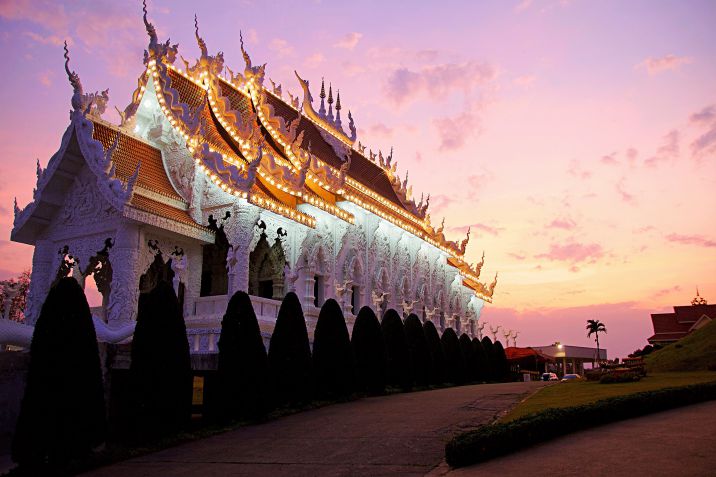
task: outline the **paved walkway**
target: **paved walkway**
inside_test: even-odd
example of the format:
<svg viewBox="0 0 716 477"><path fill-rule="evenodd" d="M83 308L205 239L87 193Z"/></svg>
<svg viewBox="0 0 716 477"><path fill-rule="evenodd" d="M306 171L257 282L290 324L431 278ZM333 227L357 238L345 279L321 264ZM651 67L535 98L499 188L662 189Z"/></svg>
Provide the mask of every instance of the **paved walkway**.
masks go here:
<svg viewBox="0 0 716 477"><path fill-rule="evenodd" d="M364 399L297 414L259 425L246 427L158 452L100 469L85 475L98 476L235 476L335 476L424 475L439 465L443 458L445 441L456 431L490 421L495 415L512 406L540 387L542 383L507 383L460 387Z"/></svg>
<svg viewBox="0 0 716 477"><path fill-rule="evenodd" d="M451 472L444 463L432 472L433 476L446 475L453 477L472 477L500 475L509 476L529 475L568 476L586 477L591 476L627 477L644 476L716 476L716 401L712 401L620 422L569 435L531 448L524 451Z"/></svg>

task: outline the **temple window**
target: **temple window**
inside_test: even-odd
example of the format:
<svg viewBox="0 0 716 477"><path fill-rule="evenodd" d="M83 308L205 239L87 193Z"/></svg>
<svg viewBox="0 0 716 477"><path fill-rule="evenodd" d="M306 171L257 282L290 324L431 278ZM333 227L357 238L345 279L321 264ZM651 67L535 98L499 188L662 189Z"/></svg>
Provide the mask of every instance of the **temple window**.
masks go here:
<svg viewBox="0 0 716 477"><path fill-rule="evenodd" d="M315 307L319 307L323 304L324 298L324 277L320 275L314 275L314 299L313 303Z"/></svg>
<svg viewBox="0 0 716 477"><path fill-rule="evenodd" d="M209 296L226 295L228 292L228 275L226 259L230 246L222 226L215 229L215 243L202 246L202 272L201 279L200 296Z"/></svg>
<svg viewBox="0 0 716 477"><path fill-rule="evenodd" d="M250 253L249 260L249 294L252 295L272 299L282 299L284 286L283 277L285 261L285 257L280 238L280 236L276 238L274 244L270 246L266 235L263 231L254 250Z"/></svg>
<svg viewBox="0 0 716 477"><path fill-rule="evenodd" d="M351 312L354 316L356 314L359 308L360 304L360 288L354 284L351 289Z"/></svg>

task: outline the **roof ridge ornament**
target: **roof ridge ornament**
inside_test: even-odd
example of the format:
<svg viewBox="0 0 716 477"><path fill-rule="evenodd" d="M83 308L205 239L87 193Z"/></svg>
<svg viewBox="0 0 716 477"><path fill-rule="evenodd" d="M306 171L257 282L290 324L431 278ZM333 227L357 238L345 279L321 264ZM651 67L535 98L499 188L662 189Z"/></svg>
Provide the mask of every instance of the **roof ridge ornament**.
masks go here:
<svg viewBox="0 0 716 477"><path fill-rule="evenodd" d="M199 34L198 19L197 14L195 14L194 17L195 33L195 37L202 54L202 58L208 58L208 50L205 42Z"/></svg>
<svg viewBox="0 0 716 477"><path fill-rule="evenodd" d="M332 85L329 83L328 103L328 112L326 118L327 122L328 121L333 127L334 125L333 104Z"/></svg>
<svg viewBox="0 0 716 477"><path fill-rule="evenodd" d="M692 306L706 305L708 304L707 300L700 296L698 286L696 288L696 294L695 298L691 301Z"/></svg>
<svg viewBox="0 0 716 477"><path fill-rule="evenodd" d="M326 97L325 90L325 82L323 77L322 76L321 86L321 90L319 95L320 99L320 105L319 109L318 114L324 120L326 116L325 101L324 101Z"/></svg>
<svg viewBox="0 0 716 477"><path fill-rule="evenodd" d="M73 89L73 95L71 101L72 106L75 111L84 110L86 106L85 99L86 99L83 91L83 87L79 76L75 71L71 71L69 67L69 61L70 61L68 45L65 39L64 46L65 70L69 81Z"/></svg>
<svg viewBox="0 0 716 477"><path fill-rule="evenodd" d="M244 76L245 76L247 82L251 83L250 82L255 79L260 88L263 84L264 79L266 63L260 66L253 66L251 59L249 55L245 50L242 33L240 29L240 45L245 64Z"/></svg>
<svg viewBox="0 0 716 477"><path fill-rule="evenodd" d="M466 238L461 242L459 247L459 251L461 255L464 255L466 250L467 244L469 243L471 231L471 227L469 225L467 232Z"/></svg>

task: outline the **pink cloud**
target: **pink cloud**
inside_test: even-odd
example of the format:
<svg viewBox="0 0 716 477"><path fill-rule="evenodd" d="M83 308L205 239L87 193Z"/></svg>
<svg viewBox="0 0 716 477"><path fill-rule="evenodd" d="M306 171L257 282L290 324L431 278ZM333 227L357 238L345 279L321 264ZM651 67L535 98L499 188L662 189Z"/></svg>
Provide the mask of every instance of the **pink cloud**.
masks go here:
<svg viewBox="0 0 716 477"><path fill-rule="evenodd" d="M646 59L635 66L637 68L645 68L649 75L654 75L664 71L676 69L685 64L688 64L692 62L691 58L683 56L678 56L671 54L669 54L662 57L651 57Z"/></svg>
<svg viewBox="0 0 716 477"><path fill-rule="evenodd" d="M532 75L526 75L515 78L513 81L514 84L521 87L526 88L530 87L534 84L536 80L536 76Z"/></svg>
<svg viewBox="0 0 716 477"><path fill-rule="evenodd" d="M678 130L673 130L664 136L662 145L658 149L655 155L649 158L644 161L645 165L649 167L656 167L659 163L677 158L679 156L680 146L680 134Z"/></svg>
<svg viewBox="0 0 716 477"><path fill-rule="evenodd" d="M473 110L468 109L455 116L449 117L434 118L433 123L436 128L440 143L439 148L446 151L461 149L469 139L479 132L479 119L477 115Z"/></svg>
<svg viewBox="0 0 716 477"><path fill-rule="evenodd" d="M675 285L675 286L658 290L651 295L654 299L662 298L663 297L677 292L681 292L683 288L679 285Z"/></svg>
<svg viewBox="0 0 716 477"><path fill-rule="evenodd" d="M709 239L705 237L698 235L686 235L673 233L666 236L667 241L687 245L693 245L707 248L711 248L716 247L716 240Z"/></svg>
<svg viewBox="0 0 716 477"><path fill-rule="evenodd" d="M342 37L336 44L335 42L334 47L346 49L353 50L363 36L363 34L358 32L351 32Z"/></svg>
<svg viewBox="0 0 716 477"><path fill-rule="evenodd" d="M621 200L626 203L631 204L636 204L636 199L634 195L630 193L626 190L626 178L622 177L617 183L615 187L618 193Z"/></svg>
<svg viewBox="0 0 716 477"><path fill-rule="evenodd" d="M602 156L600 160L601 163L607 165L613 166L614 165L618 165L619 163L617 159L616 158L616 152L606 155Z"/></svg>
<svg viewBox="0 0 716 477"><path fill-rule="evenodd" d="M26 36L32 40L43 45L48 45L61 46L64 44L65 38L61 37L57 35L52 35L44 36L32 31L23 32L23 35ZM67 45L72 46L73 43L70 38Z"/></svg>
<svg viewBox="0 0 716 477"><path fill-rule="evenodd" d="M631 147L627 149L626 154L627 161L631 167L634 165L638 156L638 150L635 148Z"/></svg>
<svg viewBox="0 0 716 477"><path fill-rule="evenodd" d="M690 116L690 122L695 125L700 126L706 126L706 130L690 143L693 156L698 159L711 154L716 154L716 105L710 105L695 113Z"/></svg>
<svg viewBox="0 0 716 477"><path fill-rule="evenodd" d="M453 195L439 194L431 195L430 211L432 214L437 213L448 208L452 204L456 202L456 200ZM439 223L433 225L439 225Z"/></svg>
<svg viewBox="0 0 716 477"><path fill-rule="evenodd" d="M41 72L38 76L38 80L42 85L46 87L50 87L52 84L52 80L55 76L55 72L50 70L48 70Z"/></svg>
<svg viewBox="0 0 716 477"><path fill-rule="evenodd" d="M287 41L281 38L275 38L269 43L269 48L277 53L281 57L287 56L293 53L294 49L292 45Z"/></svg>
<svg viewBox="0 0 716 477"><path fill-rule="evenodd" d="M468 229L469 228L473 234L477 231L477 236L488 234L492 236L497 236L506 229L499 227L495 227L480 223L475 223L473 224L455 227L450 227L450 231L455 233L466 234Z"/></svg>
<svg viewBox="0 0 716 477"><path fill-rule="evenodd" d="M567 230L571 230L575 229L577 225L572 219L567 218L559 219L561 218L555 219L547 225L547 228L553 228Z"/></svg>
<svg viewBox="0 0 716 477"><path fill-rule="evenodd" d="M567 170L567 173L572 176L579 179L585 180L590 178L592 174L588 171L583 169L579 161L573 159L569 161L569 166Z"/></svg>
<svg viewBox="0 0 716 477"><path fill-rule="evenodd" d="M552 261L557 261L568 262L573 265L584 262L589 263L594 263L605 255L604 251L601 245L595 243L587 244L576 243L573 238L562 244L558 243L552 243L548 252L536 255L535 258L545 258Z"/></svg>
<svg viewBox="0 0 716 477"><path fill-rule="evenodd" d="M319 65L325 61L325 57L323 54L319 53L315 53L306 58L305 62L304 62L306 66L310 68L314 68Z"/></svg>
<svg viewBox="0 0 716 477"><path fill-rule="evenodd" d="M691 123L698 124L707 124L716 119L716 105L710 105L697 112L690 115L689 119Z"/></svg>
<svg viewBox="0 0 716 477"><path fill-rule="evenodd" d="M395 128L390 127L383 123L376 123L367 127L367 131L371 136L384 137L391 137Z"/></svg>
<svg viewBox="0 0 716 477"><path fill-rule="evenodd" d="M507 255L519 261L522 261L526 259L527 257L527 256L523 254L510 252Z"/></svg>
<svg viewBox="0 0 716 477"><path fill-rule="evenodd" d="M533 2L533 0L521 0L513 9L515 13L521 13L529 9Z"/></svg>
<svg viewBox="0 0 716 477"><path fill-rule="evenodd" d="M497 69L490 64L472 61L460 64L452 63L426 67L418 71L414 71L404 67L396 69L389 75L385 88L386 95L397 105L401 105L408 101L416 99L419 95L424 94L435 100L442 100L444 95L448 94L454 90L461 90L466 94L478 87L493 81L497 76Z"/></svg>

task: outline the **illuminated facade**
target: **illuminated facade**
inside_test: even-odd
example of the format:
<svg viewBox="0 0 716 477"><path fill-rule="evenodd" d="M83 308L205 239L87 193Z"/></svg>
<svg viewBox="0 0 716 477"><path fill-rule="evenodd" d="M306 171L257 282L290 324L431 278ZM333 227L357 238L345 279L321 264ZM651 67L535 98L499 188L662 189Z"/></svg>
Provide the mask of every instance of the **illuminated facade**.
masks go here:
<svg viewBox="0 0 716 477"><path fill-rule="evenodd" d="M250 293L265 337L271 333L282 296L294 290L302 301L310 333L323 300L334 297L344 308L349 325L360 307L367 305L379 313L389 307L434 321L439 329L449 326L473 336L484 302L491 302L498 275L488 285L479 281L484 260L472 266L463 259L470 235L459 243L446 240L442 228L431 225L428 199L414 200L407 178L401 180L391 154L368 152L358 139L351 111L344 117L339 95L321 85L319 110L315 109L309 82L296 75L304 97L282 98L281 86L264 86L265 65L255 66L241 44L246 67L235 73L224 62L222 54L210 55L196 25L196 37L201 55L193 65L181 58L184 67L177 66L178 46L160 42L144 11L144 21L149 38L142 73L130 104L120 113L121 123L115 126L102 119L108 92L85 94L79 76L70 70L67 52L66 71L73 88L71 121L59 149L44 169L37 165L37 185L32 202L23 209L16 207L12 240L35 245L31 286L26 313L30 324L37 318L41 304L55 278L72 275L82 284L92 276L104 298L102 307L94 310L111 331L133 328L139 294L161 279L172 280L182 303L194 353L215 351L221 319L229 297L238 289Z"/></svg>

